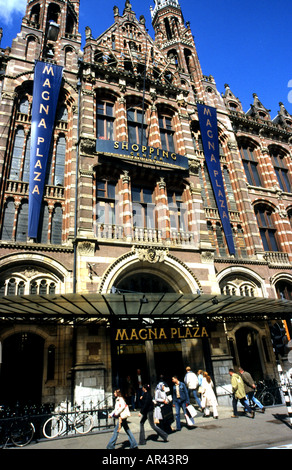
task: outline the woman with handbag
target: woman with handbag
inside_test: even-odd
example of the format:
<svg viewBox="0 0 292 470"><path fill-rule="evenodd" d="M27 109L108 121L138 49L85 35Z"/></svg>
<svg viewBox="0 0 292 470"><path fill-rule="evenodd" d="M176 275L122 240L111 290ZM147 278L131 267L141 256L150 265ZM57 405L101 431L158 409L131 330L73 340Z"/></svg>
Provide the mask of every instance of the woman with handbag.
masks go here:
<svg viewBox="0 0 292 470"><path fill-rule="evenodd" d="M107 446L107 449L115 449L115 445L118 438L119 433L122 427L124 429L128 437L130 444L130 448L134 449L138 447L137 443L131 431L127 422L127 418L131 415L130 414L129 408L119 389L114 391L114 395L116 398L115 407L113 411L109 416L115 418L119 418L113 434Z"/></svg>
<svg viewBox="0 0 292 470"><path fill-rule="evenodd" d="M160 428L154 424L154 420L153 416L154 406L152 397L150 391L150 385L143 385L142 389L143 393L141 400L141 407L140 411L139 416L142 416L140 423L140 428L139 445L145 445L146 443L144 425L147 419L148 419L150 425L153 430L162 438L164 442L168 442L168 434Z"/></svg>

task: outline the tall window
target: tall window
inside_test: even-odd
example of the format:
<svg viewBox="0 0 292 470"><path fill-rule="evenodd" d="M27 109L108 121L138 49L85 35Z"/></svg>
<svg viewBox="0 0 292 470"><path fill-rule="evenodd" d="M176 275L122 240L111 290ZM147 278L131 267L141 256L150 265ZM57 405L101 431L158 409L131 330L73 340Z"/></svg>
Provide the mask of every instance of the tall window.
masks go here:
<svg viewBox="0 0 292 470"><path fill-rule="evenodd" d="M4 215L2 229L1 239L4 240L12 240L13 234L13 228L15 213L15 207L14 200L10 198L6 201L6 202L4 210Z"/></svg>
<svg viewBox="0 0 292 470"><path fill-rule="evenodd" d="M223 171L224 178L227 191L228 200L229 204L230 210L235 210L236 212L237 208L236 203L232 186L228 169L224 166Z"/></svg>
<svg viewBox="0 0 292 470"><path fill-rule="evenodd" d="M270 151L270 154L274 168L280 188L285 192L291 192L291 187L289 175L288 170L286 166L284 157L285 156L281 155L275 148Z"/></svg>
<svg viewBox="0 0 292 470"><path fill-rule="evenodd" d="M24 129L22 128L18 128L15 135L14 145L11 164L10 171L9 179L18 181L21 180L21 170L22 158L24 142L25 135L24 134Z"/></svg>
<svg viewBox="0 0 292 470"><path fill-rule="evenodd" d="M133 221L133 227L140 227L155 228L155 218L154 214L155 206L152 200L152 195L153 191L149 188L145 188L137 187L132 186L131 191L132 199Z"/></svg>
<svg viewBox="0 0 292 470"><path fill-rule="evenodd" d="M271 210L268 206L262 205L258 205L255 209L255 213L263 245L265 251L279 251L279 249L277 241L276 230L274 226L273 218L273 214Z"/></svg>
<svg viewBox="0 0 292 470"><path fill-rule="evenodd" d="M27 240L28 228L28 203L27 201L23 201L20 207L18 214L17 226L16 233L16 241L22 242L26 242Z"/></svg>
<svg viewBox="0 0 292 470"><path fill-rule="evenodd" d="M159 116L159 124L161 140L162 148L169 151L173 153L175 153L174 137L174 131L172 127L172 121L171 117L167 116L161 116L163 115Z"/></svg>
<svg viewBox="0 0 292 470"><path fill-rule="evenodd" d="M115 191L116 183L105 180L97 180L97 206L96 215L98 224L104 224L115 225Z"/></svg>
<svg viewBox="0 0 292 470"><path fill-rule="evenodd" d="M97 138L105 140L114 140L114 104L110 102L104 101L97 101Z"/></svg>
<svg viewBox="0 0 292 470"><path fill-rule="evenodd" d="M176 230L183 231L188 231L187 212L187 208L186 203L183 202L182 196L182 192L174 191L168 191L167 193L171 228Z"/></svg>
<svg viewBox="0 0 292 470"><path fill-rule="evenodd" d="M254 151L254 149L246 144L245 144L241 146L240 151L247 179L249 184L253 186L262 186L262 185L258 170L258 164Z"/></svg>
<svg viewBox="0 0 292 470"><path fill-rule="evenodd" d="M144 114L144 120L142 110L135 108L130 108L127 112L128 136L129 142L132 144L137 143L135 144L140 144L147 145L147 126L146 117Z"/></svg>
<svg viewBox="0 0 292 470"><path fill-rule="evenodd" d="M275 286L277 294L277 297L280 299L292 300L292 284L286 281L283 280L278 282L277 283Z"/></svg>
<svg viewBox="0 0 292 470"><path fill-rule="evenodd" d="M54 209L52 217L52 224L51 243L54 244L61 244L62 242L62 231L63 219L62 208L60 204L57 204Z"/></svg>

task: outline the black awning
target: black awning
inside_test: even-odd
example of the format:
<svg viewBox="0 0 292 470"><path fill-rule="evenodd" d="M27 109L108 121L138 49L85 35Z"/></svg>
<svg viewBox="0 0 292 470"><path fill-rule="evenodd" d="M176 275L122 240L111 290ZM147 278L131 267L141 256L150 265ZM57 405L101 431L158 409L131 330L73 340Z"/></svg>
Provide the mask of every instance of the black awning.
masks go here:
<svg viewBox="0 0 292 470"><path fill-rule="evenodd" d="M257 297L241 297L225 295L197 294L156 294L152 293L140 294L92 294L25 295L0 297L0 323L14 322L55 322L67 324L72 322L76 324L108 322L112 320L125 319L131 320L148 319L156 321L170 319L186 319L195 321L206 320L212 322L230 322L257 321L273 319L288 320L292 318L292 301Z"/></svg>

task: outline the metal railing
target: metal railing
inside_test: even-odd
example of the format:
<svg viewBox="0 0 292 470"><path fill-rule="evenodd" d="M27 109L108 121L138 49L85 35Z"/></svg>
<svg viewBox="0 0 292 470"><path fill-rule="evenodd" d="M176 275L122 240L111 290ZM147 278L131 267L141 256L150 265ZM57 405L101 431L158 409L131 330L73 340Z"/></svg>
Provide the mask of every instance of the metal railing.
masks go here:
<svg viewBox="0 0 292 470"><path fill-rule="evenodd" d="M0 404L0 426L3 430L7 424L8 427L12 418L17 419L23 417L27 417L31 423L33 423L35 430L34 441L40 440L45 438L43 431L43 427L46 421L53 416L58 416L61 414L65 423L69 423L73 420L69 418L78 412L87 413L93 417L93 426L89 433L94 433L103 432L110 429L114 426L114 420L108 416L112 408L111 401L107 399L95 404L91 402L88 404L82 403L79 405L74 405L73 408L68 400L57 405L51 403L39 405L28 405L24 406L16 405L15 407L1 406ZM73 436L78 434L72 425L64 428L64 431L60 437Z"/></svg>

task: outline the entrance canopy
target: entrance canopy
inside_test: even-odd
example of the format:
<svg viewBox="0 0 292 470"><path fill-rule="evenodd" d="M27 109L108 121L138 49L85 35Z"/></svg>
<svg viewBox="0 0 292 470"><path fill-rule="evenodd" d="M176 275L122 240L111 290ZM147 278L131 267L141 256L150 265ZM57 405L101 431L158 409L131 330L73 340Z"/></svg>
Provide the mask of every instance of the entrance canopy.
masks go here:
<svg viewBox="0 0 292 470"><path fill-rule="evenodd" d="M190 321L229 322L256 321L274 319L288 320L292 318L292 301L254 297L243 297L224 295L196 294L154 294L150 293L144 294L108 294L93 293L85 294L31 295L9 296L0 297L0 324L5 324L10 322L41 323L47 323L56 322L66 324L83 324L98 323L124 319L133 320L154 321L172 319Z"/></svg>

